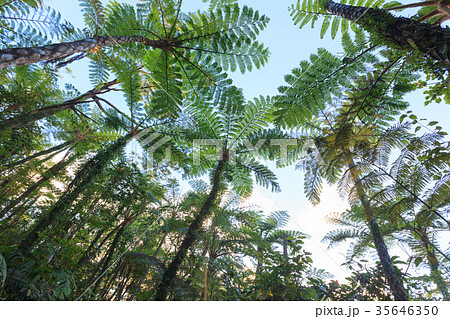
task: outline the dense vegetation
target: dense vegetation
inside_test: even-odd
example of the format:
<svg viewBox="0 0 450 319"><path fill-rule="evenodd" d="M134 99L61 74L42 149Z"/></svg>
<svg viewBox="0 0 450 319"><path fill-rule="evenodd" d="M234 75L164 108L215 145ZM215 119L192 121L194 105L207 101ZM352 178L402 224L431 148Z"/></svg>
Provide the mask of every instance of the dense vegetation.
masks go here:
<svg viewBox="0 0 450 319"><path fill-rule="evenodd" d="M421 7L421 3L406 5L369 0L343 5L324 0L300 0L289 9L296 25L321 24L321 35L341 33L343 53L338 55L321 48L286 76L277 96L264 96L246 101L241 89L234 87L226 72L250 72L267 64L270 50L257 40L270 18L233 0L210 0L207 12L183 13L181 0L141 0L133 5L114 1L80 0L85 26L79 30L46 5L45 0L0 0L0 300L449 300L450 250L440 240L442 231L449 231L450 177L450 143L436 119L418 119L405 99L407 93L424 88L427 102L450 103L450 28L440 25L450 18L447 1L429 1L411 19L389 13L395 10ZM328 221L338 227L323 238L331 247L350 241L346 264L352 275L340 284L326 270L313 268L311 254L304 249L305 233L286 229L290 214L282 210L265 214L256 206L247 204L255 183L275 192L281 191L276 174L265 164L272 160L279 168L294 164L304 176L306 197L314 204L319 204L324 183L334 184L351 207L345 212L329 214ZM82 93L73 85L62 85L60 74L78 60L87 60L92 89ZM409 247L412 255L406 261L392 254L390 249L396 241ZM372 263L363 260L370 249L377 254ZM191 191L181 192L180 184L190 181ZM131 152L129 145L140 142L140 153ZM420 268L420 277L411 273Z"/></svg>

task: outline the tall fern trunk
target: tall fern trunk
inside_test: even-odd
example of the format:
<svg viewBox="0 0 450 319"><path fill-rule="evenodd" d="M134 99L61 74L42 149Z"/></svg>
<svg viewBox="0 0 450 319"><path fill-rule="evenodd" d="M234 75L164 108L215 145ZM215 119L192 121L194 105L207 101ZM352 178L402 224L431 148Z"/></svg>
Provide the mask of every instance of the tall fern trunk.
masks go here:
<svg viewBox="0 0 450 319"><path fill-rule="evenodd" d="M98 242L105 231L100 229L83 255L78 261L75 268L81 269L84 264L90 260L94 258L110 237L117 231L118 231L122 224L119 224L105 236L101 242L97 246L97 242ZM98 263L97 266L89 278L78 284L78 288L83 291L87 288L94 279L97 272L100 266Z"/></svg>
<svg viewBox="0 0 450 319"><path fill-rule="evenodd" d="M373 239L382 267L384 275L386 278L392 294L396 301L407 301L409 298L405 291L403 286L403 282L401 278L395 269L393 265L386 245L384 240L376 218L373 216L371 220L368 221L370 230L372 235ZM372 216L374 214L371 212Z"/></svg>
<svg viewBox="0 0 450 319"><path fill-rule="evenodd" d="M133 134L129 133L125 137L121 137L109 147L100 151L92 158L88 162L84 164L81 170L79 170L73 181L69 184L66 190L51 209L49 212L44 215L40 221L35 224L19 245L19 249L24 252L28 252L32 249L39 237L39 233L44 231L55 222L57 221L59 216L72 205L72 204L92 181L94 181L97 176L108 163L112 159L121 151Z"/></svg>
<svg viewBox="0 0 450 319"><path fill-rule="evenodd" d="M140 36L99 36L97 37L89 38L82 40L71 42L52 44L39 47L17 48L11 48L0 50L0 69L22 65L27 65L44 61L54 61L66 58L78 53L86 53L94 51L95 49L107 46L114 46L127 43L140 43L154 48L167 49L169 45L168 41L158 40L153 40Z"/></svg>
<svg viewBox="0 0 450 319"><path fill-rule="evenodd" d="M131 301L135 298L135 297L139 291L149 272L151 268L152 264L152 262L149 262L146 268L134 290L131 296L126 300ZM154 260L158 260L156 258L161 248L165 241L165 239L168 233L166 232L165 232L159 244L152 257L156 259Z"/></svg>
<svg viewBox="0 0 450 319"><path fill-rule="evenodd" d="M422 230L419 230L421 235L420 240L421 244L425 249L427 253L427 257L429 266L431 271L431 277L443 297L443 299L447 301L450 300L450 296L447 284L441 274L439 267L439 262L437 258L434 250L429 243L429 237L426 231Z"/></svg>
<svg viewBox="0 0 450 319"><path fill-rule="evenodd" d="M147 276L150 271L152 264L149 262L145 270L136 286L131 295L127 300L127 301L131 301L135 298L137 293L139 292L142 285L147 277Z"/></svg>
<svg viewBox="0 0 450 319"><path fill-rule="evenodd" d="M379 37L387 43L393 44L403 49L411 50L412 49L417 50L424 55L428 56L442 64L450 72L450 29L426 23L422 23L412 19L401 17L396 17L384 10L354 6L336 3L330 0L322 0L325 2L324 7L326 11L332 14L354 22L360 25L369 32Z"/></svg>
<svg viewBox="0 0 450 319"><path fill-rule="evenodd" d="M101 278L107 271L113 256L115 250L128 224L128 222L124 222L119 226L121 226L117 233L116 234L112 243L108 251L103 259L99 264L101 267L97 280L94 284L93 293L95 295L97 291L100 286L100 280ZM99 267L94 273L94 277L93 275L94 281L98 271Z"/></svg>
<svg viewBox="0 0 450 319"><path fill-rule="evenodd" d="M206 301L207 301L208 287L208 282L209 278L208 273L208 260L209 259L205 258L204 265L204 293L203 300Z"/></svg>
<svg viewBox="0 0 450 319"><path fill-rule="evenodd" d="M439 291L442 295L443 296L443 300L448 301L450 301L450 295L448 289L448 285L442 276L442 274L439 268L439 264L437 260L436 255L431 249L427 249L427 257L429 261L429 265L431 270L431 277L432 279L435 283L436 284Z"/></svg>
<svg viewBox="0 0 450 319"><path fill-rule="evenodd" d="M169 291L172 286L177 274L177 272L185 258L188 251L193 245L198 236L198 232L203 223L210 214L219 193L219 187L221 178L227 161L223 159L219 161L214 173L212 184L212 188L206 200L195 219L190 225L187 233L173 260L165 271L157 290L155 300L161 301L166 300Z"/></svg>
<svg viewBox="0 0 450 319"><path fill-rule="evenodd" d="M66 101L62 103L46 107L31 111L25 114L22 114L10 119L5 120L0 122L0 132L24 126L26 125L68 109L72 108L76 105L82 103L88 99L107 92L110 91L110 87L117 84L119 82L117 80L113 80L102 85L101 87L90 90L76 98Z"/></svg>
<svg viewBox="0 0 450 319"><path fill-rule="evenodd" d="M373 240L383 271L383 273L388 282L388 285L396 301L406 301L409 299L407 294L404 289L402 279L399 275L394 267L385 242L379 226L377 220L376 216L370 205L366 200L367 196L357 178L353 172L354 163L351 159L348 164L348 168L356 185L357 194L364 209L366 221L367 221Z"/></svg>
<svg viewBox="0 0 450 319"><path fill-rule="evenodd" d="M14 168L18 166L26 163L36 158L56 152L60 152L80 140L76 137L68 141L55 146L43 151L39 152L37 152L23 159L17 161L13 163L10 163L6 165L9 168Z"/></svg>
<svg viewBox="0 0 450 319"><path fill-rule="evenodd" d="M17 198L11 201L5 208L0 211L0 219L2 218L15 207L24 200L28 198L31 194L40 188L46 182L56 175L70 163L74 160L74 157L70 158L66 160L67 155L56 164L43 173L41 177L38 181L34 183L23 193ZM12 212L9 217L13 216L15 214Z"/></svg>
<svg viewBox="0 0 450 319"><path fill-rule="evenodd" d="M258 246L257 249L257 258L256 275L257 275L261 274L262 268L262 256L263 250L262 248Z"/></svg>
<svg viewBox="0 0 450 319"><path fill-rule="evenodd" d="M109 238L119 229L121 225L118 225L106 235L104 239L95 247L96 244L105 231L103 230L99 230L97 234L92 241L82 257L78 260L77 264L77 268L82 266L93 257L97 254Z"/></svg>

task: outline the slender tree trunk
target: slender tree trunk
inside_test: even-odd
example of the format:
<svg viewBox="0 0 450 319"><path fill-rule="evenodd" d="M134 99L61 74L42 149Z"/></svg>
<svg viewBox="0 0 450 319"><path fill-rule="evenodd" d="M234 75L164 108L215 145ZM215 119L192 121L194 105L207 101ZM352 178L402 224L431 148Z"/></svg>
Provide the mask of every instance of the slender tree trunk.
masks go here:
<svg viewBox="0 0 450 319"><path fill-rule="evenodd" d="M287 238L287 234L285 233L283 233L283 255L286 261L288 260L288 253Z"/></svg>
<svg viewBox="0 0 450 319"><path fill-rule="evenodd" d="M101 297L96 299L99 300L106 300L105 298L108 292L114 283L117 277L122 277L125 273L127 269L127 265L119 265L119 266L115 268L111 274L105 279L105 283L101 292L98 293L98 295L96 291L97 289L95 286L93 290L93 295L97 297L97 296ZM111 297L107 300L111 300L114 296L116 294L117 290L111 295ZM98 283L101 276L97 279L96 283Z"/></svg>
<svg viewBox="0 0 450 319"><path fill-rule="evenodd" d="M220 159L214 173L212 184L212 188L205 202L202 206L196 218L191 224L185 237L175 256L165 272L159 285L156 294L155 300L166 300L169 291L172 286L177 274L178 270L185 258L189 249L192 247L198 235L198 231L205 220L210 214L214 204L217 199L219 192L219 187L222 174L225 168L226 159Z"/></svg>
<svg viewBox="0 0 450 319"><path fill-rule="evenodd" d="M36 158L55 152L59 151L63 151L64 149L78 141L77 137L72 139L43 151L39 152L37 152L25 158L12 163L5 165L9 168L13 168L19 165L21 165L30 161Z"/></svg>
<svg viewBox="0 0 450 319"><path fill-rule="evenodd" d="M114 46L127 43L140 43L154 48L167 49L171 46L168 41L160 40L153 40L140 36L100 36L77 41L47 45L39 47L17 48L11 48L0 50L0 69L22 65L27 65L43 61L51 61L63 59L77 53L85 53L94 51L97 48L108 46Z"/></svg>
<svg viewBox="0 0 450 319"><path fill-rule="evenodd" d="M100 277L107 271L108 267L113 255L114 251L119 243L119 241L128 224L129 223L123 222L125 223L122 223L120 228L115 237L107 253L104 258L100 264L102 267L99 274ZM95 284L94 285L94 296L100 284L100 278L99 278ZM94 273L94 279L96 275L98 271L98 270Z"/></svg>
<svg viewBox="0 0 450 319"><path fill-rule="evenodd" d="M364 210L366 219L380 260L384 275L386 278L392 294L396 301L408 301L408 296L405 291L403 286L403 282L400 276L396 271L393 265L386 245L377 221L376 216L366 199L366 195L361 185L358 181L358 179L353 172L354 163L351 159L348 164L348 167L355 182L357 192Z"/></svg>
<svg viewBox="0 0 450 319"><path fill-rule="evenodd" d="M256 275L257 275L261 274L262 268L262 254L263 250L262 248L258 246L257 249L257 258Z"/></svg>
<svg viewBox="0 0 450 319"><path fill-rule="evenodd" d="M196 268L200 268L201 266L200 264L203 260L203 268L204 280L203 299L205 301L207 301L208 281L208 270L207 272L208 264L208 258L205 256L208 254L209 246L210 248L210 244L207 239L204 242L204 246L201 255L201 260L197 263ZM211 237L212 235L211 228L208 232L209 232ZM214 227L213 224L211 227ZM212 246L212 241L211 244Z"/></svg>
<svg viewBox="0 0 450 319"><path fill-rule="evenodd" d="M91 243L89 247L82 257L78 260L77 265L78 268L82 267L83 265L97 254L107 241L113 234L121 228L122 222L114 228L114 229L110 231L95 249L96 250L92 251L96 242L100 239L104 232L104 230L100 230ZM79 284L78 286L83 287L87 287L94 279L95 281L95 276L98 272L101 266L101 262L99 262L94 270L91 275L90 278Z"/></svg>
<svg viewBox="0 0 450 319"><path fill-rule="evenodd" d="M139 292L140 288L145 280L151 268L151 262L149 262L147 267L140 279L140 280L135 288L133 293L132 294L128 299L128 301L132 301L135 297L138 292ZM160 250L164 242L167 235L167 232L165 232L156 250L153 255L153 256L156 260L156 257Z"/></svg>
<svg viewBox="0 0 450 319"><path fill-rule="evenodd" d="M442 295L443 296L443 300L448 301L450 300L450 295L448 289L448 284L447 284L442 276L441 272L439 268L439 264L437 261L436 254L431 249L427 249L427 256L429 263L429 264L431 271L431 276L433 280L436 284L438 289Z"/></svg>
<svg viewBox="0 0 450 319"><path fill-rule="evenodd" d="M403 49L412 50L417 50L424 55L428 56L442 64L450 72L450 29L426 23L422 23L415 20L403 17L396 17L384 10L354 6L336 3L330 0L322 0L325 2L324 7L328 12L359 24L370 33L383 39L388 45L393 44Z"/></svg>
<svg viewBox="0 0 450 319"><path fill-rule="evenodd" d="M153 257L155 257L156 258L165 241L166 237L168 233L167 231L166 231L163 236L159 243L159 244L153 255Z"/></svg>
<svg viewBox="0 0 450 319"><path fill-rule="evenodd" d="M116 85L118 83L117 79L104 84L99 88L95 88L83 94L76 98L66 101L62 103L46 107L31 111L25 114L22 114L10 119L5 120L0 122L0 132L24 126L31 123L44 118L48 117L57 113L71 108L78 104L83 103L86 99L95 97L100 94L103 94L110 91L112 86Z"/></svg>
<svg viewBox="0 0 450 319"><path fill-rule="evenodd" d="M431 272L431 276L432 280L436 283L438 289L442 295L444 300L450 300L450 296L447 285L445 281L442 277L441 273L439 269L439 262L434 251L432 246L429 243L429 237L426 231L422 229L418 230L422 236L420 237L420 241L422 245L425 249L427 253L428 264L430 268Z"/></svg>
<svg viewBox="0 0 450 319"><path fill-rule="evenodd" d="M123 278L120 284L119 285L119 289L118 289L113 293L109 299L109 301L110 301L114 299L115 301L119 301L122 299L124 291L126 290L126 284L130 277L132 271L132 267L129 267L127 266L123 268L127 268L129 269L124 269L124 273L126 274L122 274L121 277ZM108 291L107 289L105 292L105 296ZM115 299L114 296L114 295L116 295Z"/></svg>
<svg viewBox="0 0 450 319"><path fill-rule="evenodd" d="M208 265L209 267L208 257L207 259L205 255L204 266L204 301L207 301L208 283Z"/></svg>
<svg viewBox="0 0 450 319"><path fill-rule="evenodd" d="M21 195L17 198L11 201L5 208L0 211L0 219L2 218L17 205L25 199L29 197L28 196L41 187L43 183L49 180L63 169L70 163L75 159L73 158L66 160L67 155L63 159L43 173L40 179L32 185Z"/></svg>
<svg viewBox="0 0 450 319"><path fill-rule="evenodd" d="M132 301L135 297L139 291L149 272L151 268L151 263L149 262L137 285L136 286L132 294L127 300L128 301Z"/></svg>
<svg viewBox="0 0 450 319"><path fill-rule="evenodd" d="M89 246L80 259L78 260L77 265L78 268L83 265L86 261L90 259L91 255L91 252L95 245L101 237L105 231L106 230L100 229L95 236L89 245Z"/></svg>
<svg viewBox="0 0 450 319"><path fill-rule="evenodd" d="M68 209L71 205L92 181L100 174L102 170L108 163L112 159L121 151L133 134L129 133L124 137L120 138L109 147L100 151L92 158L88 162L84 164L82 169L77 174L73 181L69 184L65 192L58 200L48 213L46 213L40 221L35 224L19 245L19 249L25 252L29 252L35 244L39 237L39 233L43 231L53 224L64 211Z"/></svg>
<svg viewBox="0 0 450 319"><path fill-rule="evenodd" d="M385 276L388 282L391 291L396 301L407 301L409 298L405 291L403 286L403 282L400 276L396 271L393 265L386 245L381 232L379 226L375 217L372 217L372 219L368 221L370 230L372 235L373 239L383 270Z"/></svg>
<svg viewBox="0 0 450 319"><path fill-rule="evenodd" d="M96 248L93 252L92 250L93 246L100 238L104 231L99 231L99 232L90 245L88 249L85 253L82 258L81 257L77 263L77 266L80 267L82 266L96 254L103 246L110 237L119 229L121 225L117 225L114 229L110 231Z"/></svg>

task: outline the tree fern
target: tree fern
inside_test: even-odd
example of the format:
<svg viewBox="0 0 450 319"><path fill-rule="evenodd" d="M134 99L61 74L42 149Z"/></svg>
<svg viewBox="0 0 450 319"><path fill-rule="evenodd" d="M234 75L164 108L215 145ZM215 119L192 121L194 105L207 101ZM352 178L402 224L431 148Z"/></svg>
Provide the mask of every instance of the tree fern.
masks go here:
<svg viewBox="0 0 450 319"><path fill-rule="evenodd" d="M417 14L420 18L418 20L423 21L429 20L431 23L439 25L444 22L450 18L448 11L448 4L445 4L445 2L435 1L422 1L424 2L419 2L402 5L395 5L389 6L388 10L401 10L409 8L422 7Z"/></svg>
<svg viewBox="0 0 450 319"><path fill-rule="evenodd" d="M320 18L322 22L320 37L323 38L327 31L331 29L331 36L334 40L340 28L343 35L349 31L349 25L355 31L358 29L357 25L344 19L340 19L339 17L333 16L325 10L322 0L298 0L297 4L290 6L291 15L293 20L296 25L298 24L300 28L303 28L306 24L311 23L312 29ZM366 7L380 8L384 5L384 0L350 0L348 4L351 5L356 5Z"/></svg>
<svg viewBox="0 0 450 319"><path fill-rule="evenodd" d="M10 1L4 0L0 2L0 16L2 19L2 27L0 31L0 42L2 47L15 46L19 45L24 46L42 45L48 42L52 38L60 38L65 34L73 29L70 23L61 19L61 14L52 9L44 6L38 0L16 0Z"/></svg>
<svg viewBox="0 0 450 319"><path fill-rule="evenodd" d="M176 41L180 42L180 48L191 48L198 52L196 59L201 60L202 56L211 52L216 60L225 71L229 69L234 72L238 67L242 73L247 70L251 71L253 64L258 68L267 62L268 52L262 45L254 41L261 30L265 27L269 19L265 16L260 16L258 12L245 6L241 9L236 5L228 5L221 8L219 7L216 11L208 13L198 13L183 17L183 24L181 27L181 35L176 37Z"/></svg>
<svg viewBox="0 0 450 319"><path fill-rule="evenodd" d="M96 35L99 30L103 24L106 16L105 8L100 0L79 0L79 4L82 8L83 15L84 21L86 25L91 31L92 35Z"/></svg>
<svg viewBox="0 0 450 319"><path fill-rule="evenodd" d="M280 110L276 112L276 121L284 126L296 127L308 119L318 115L320 111L325 109L326 105L333 101L344 97L344 93L342 88L347 88L351 85L352 81L356 80L360 74L366 71L365 63L376 63L377 59L373 55L369 53L373 48L369 47L358 38L352 42L348 37L344 37L343 45L348 55L342 59L323 49L319 49L317 54L312 54L309 61L302 61L299 68L293 69L291 74L285 76L285 80L290 86L281 86L279 90L281 94L276 105ZM351 51L355 46L361 44L357 51Z"/></svg>

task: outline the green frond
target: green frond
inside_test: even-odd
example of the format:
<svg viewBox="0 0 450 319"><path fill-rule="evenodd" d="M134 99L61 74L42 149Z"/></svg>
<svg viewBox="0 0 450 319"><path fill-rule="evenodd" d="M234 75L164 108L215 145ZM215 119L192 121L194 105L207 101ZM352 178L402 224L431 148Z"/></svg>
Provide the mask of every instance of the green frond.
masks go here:
<svg viewBox="0 0 450 319"><path fill-rule="evenodd" d="M396 159L392 165L390 170L390 174L395 178L402 176L404 171L405 172L409 170L408 166L410 161L411 163L415 158L415 154L405 147L401 152L400 156Z"/></svg>
<svg viewBox="0 0 450 319"><path fill-rule="evenodd" d="M243 73L248 70L251 71L254 65L257 69L267 62L269 51L255 40L260 31L264 29L269 20L266 16L258 14L260 13L244 5L241 10L237 4L229 4L231 5L221 6L212 12L203 13L199 12L186 15L182 17L181 33L176 40L180 42L179 47L196 51L197 55L196 57L197 61L201 61L204 55L211 55L214 59L225 71L229 70L234 71L238 69Z"/></svg>
<svg viewBox="0 0 450 319"><path fill-rule="evenodd" d="M242 165L230 165L229 170L224 174L226 179L228 174L229 176L230 183L234 191L235 191L239 194L244 198L250 197L252 192L253 186L253 181L251 177L251 169Z"/></svg>
<svg viewBox="0 0 450 319"><path fill-rule="evenodd" d="M289 213L286 211L274 211L269 214L265 219L266 223L275 225L276 228L282 228L286 226L290 219Z"/></svg>
<svg viewBox="0 0 450 319"><path fill-rule="evenodd" d="M426 198L429 203L432 207L440 206L443 204L447 204L449 203L450 185L450 174L445 174L437 181L436 182L432 189L431 189L429 194L426 194Z"/></svg>
<svg viewBox="0 0 450 319"><path fill-rule="evenodd" d="M96 35L100 31L103 26L104 21L106 16L105 12L105 8L100 0L79 0L79 4L82 8L83 15L84 21L87 27L91 30L92 34Z"/></svg>
<svg viewBox="0 0 450 319"><path fill-rule="evenodd" d="M89 73L89 77L92 85L97 86L104 83L108 81L110 72L108 67L108 63L102 55L98 54L94 55L90 55Z"/></svg>
<svg viewBox="0 0 450 319"><path fill-rule="evenodd" d="M3 1L0 5L0 15L2 19L0 34L0 45L3 47L18 46L33 46L47 44L51 38L60 38L73 30L72 25L68 22L61 19L60 13L49 7L43 6L38 0L26 0L24 1Z"/></svg>
<svg viewBox="0 0 450 319"><path fill-rule="evenodd" d="M350 169L346 169L337 182L337 187L339 194L342 198L348 197L351 198L352 196L350 195L355 185L355 183L354 179L352 175L352 170Z"/></svg>
<svg viewBox="0 0 450 319"><path fill-rule="evenodd" d="M146 107L148 112L154 113L156 117L176 117L183 100L181 68L176 63L176 61L174 57L163 52L155 51L148 51L144 58L144 64L148 70L153 71L150 73L144 72L144 77L147 77L148 83L151 87L149 96L147 97L148 101Z"/></svg>
<svg viewBox="0 0 450 319"><path fill-rule="evenodd" d="M358 179L357 184L361 186L362 188L368 192L373 192L381 188L384 182L388 179L384 173L385 172L377 171L373 171L363 175L363 176ZM355 198L357 193L356 189L353 189L355 196ZM356 188L356 186L353 187Z"/></svg>
<svg viewBox="0 0 450 319"><path fill-rule="evenodd" d="M388 166L390 156L392 152L395 148L402 149L405 145L405 141L407 141L410 136L408 132L410 125L409 123L400 123L391 126L381 133L380 137L377 139L376 143L374 155L376 158L377 165L384 167Z"/></svg>
<svg viewBox="0 0 450 319"><path fill-rule="evenodd" d="M268 98L260 97L255 99L252 101L248 101L245 107L240 107L236 113L237 117L235 120L234 130L231 132L230 137L231 140L239 140L243 138L243 137L247 137L259 132L267 126L267 123L270 123L272 117L273 103L273 98Z"/></svg>
<svg viewBox="0 0 450 319"><path fill-rule="evenodd" d="M215 139L219 139L221 135L221 132L226 131L226 126L224 127L220 119L220 115L212 106L209 102L196 98L186 106L186 110L190 118L194 121L194 125L198 127L202 133L203 138Z"/></svg>
<svg viewBox="0 0 450 319"><path fill-rule="evenodd" d="M266 166L258 162L254 159L250 159L244 163L237 161L237 166L244 167L250 170L254 174L256 182L260 185L266 188L271 187L271 192L280 192L281 190L279 183L277 182L277 178L275 174Z"/></svg>
<svg viewBox="0 0 450 319"><path fill-rule="evenodd" d="M141 264L149 265L160 271L164 270L165 267L163 263L153 256L150 256L140 252L138 252L131 251L126 253L121 257L121 260L134 265Z"/></svg>
<svg viewBox="0 0 450 319"><path fill-rule="evenodd" d="M283 244L283 240L285 236L288 241L294 239L292 238L301 239L309 238L305 234L299 231L277 229L277 230L272 231L265 239L271 242L275 242L281 245Z"/></svg>
<svg viewBox="0 0 450 319"><path fill-rule="evenodd" d="M320 203L320 196L322 189L322 180L323 180L321 172L321 168L319 164L315 161L304 161L300 167L305 170L304 183L304 191L308 199L312 204L317 205Z"/></svg>
<svg viewBox="0 0 450 319"><path fill-rule="evenodd" d="M142 118L143 114L142 105L141 80L139 72L136 65L133 62L124 60L114 60L114 72L122 88L124 95L126 103L130 111L132 118L136 117L138 120Z"/></svg>
<svg viewBox="0 0 450 319"><path fill-rule="evenodd" d="M373 56L367 53L371 50L366 47L362 47L350 57L342 59L336 56L324 49L319 49L317 54L312 54L309 61L302 61L299 68L293 69L291 74L285 76L285 80L288 85L279 87L280 95L276 104L277 110L275 113L275 119L276 123L285 127L297 127L303 124L309 119L318 115L324 110L335 100L344 99L344 93L342 89L351 87L353 80L359 77L360 73L366 72L365 63L373 60Z"/></svg>
<svg viewBox="0 0 450 319"><path fill-rule="evenodd" d="M324 9L322 0L298 0L296 4L290 7L291 16L295 24L302 28L309 23L311 23L311 28L314 28L319 19L322 21L320 36L322 39L329 29L333 40L341 28L341 34L347 34L350 26L354 32L360 32L360 28L354 23L339 17L333 16ZM366 7L379 8L383 6L385 0L351 0L342 2L348 4Z"/></svg>
<svg viewBox="0 0 450 319"><path fill-rule="evenodd" d="M361 219L363 216L360 206L354 206L350 209L347 209L344 213L340 213L336 212L329 214L325 217L326 222L330 224L336 225L342 227L352 228L359 229L365 227L364 223ZM355 214L355 210L357 213Z"/></svg>
<svg viewBox="0 0 450 319"><path fill-rule="evenodd" d="M334 248L336 246L347 241L348 240L353 240L362 238L362 231L359 229L341 229L337 230L334 230L327 233L322 240L322 242L324 242L328 243L328 249Z"/></svg>

